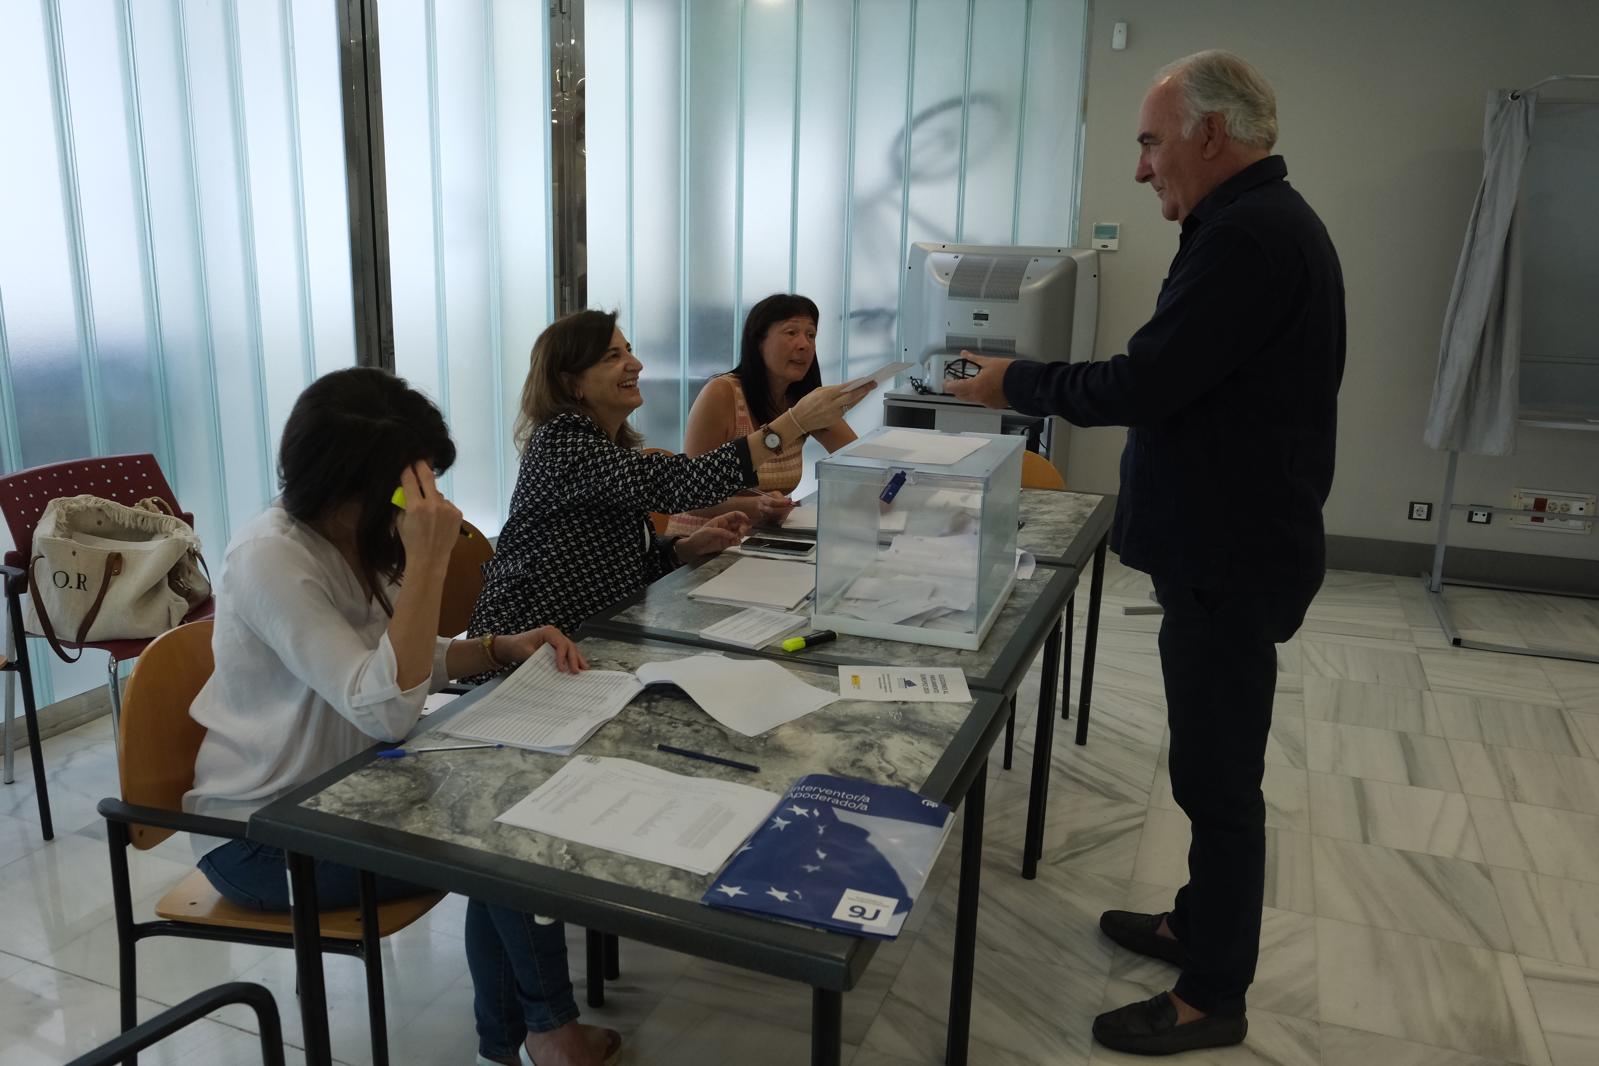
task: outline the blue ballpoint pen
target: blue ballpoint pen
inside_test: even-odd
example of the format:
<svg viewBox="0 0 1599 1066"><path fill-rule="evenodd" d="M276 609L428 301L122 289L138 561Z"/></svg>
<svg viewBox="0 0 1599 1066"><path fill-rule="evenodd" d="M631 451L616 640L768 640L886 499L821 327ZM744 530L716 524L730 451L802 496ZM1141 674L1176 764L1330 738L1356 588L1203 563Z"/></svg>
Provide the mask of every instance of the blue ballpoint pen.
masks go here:
<svg viewBox="0 0 1599 1066"><path fill-rule="evenodd" d="M401 747L382 750L376 753L376 757L382 759L396 759L428 752L479 749L483 748L498 749L502 748L506 745L499 743L479 743L473 744L442 746L409 749Z"/></svg>

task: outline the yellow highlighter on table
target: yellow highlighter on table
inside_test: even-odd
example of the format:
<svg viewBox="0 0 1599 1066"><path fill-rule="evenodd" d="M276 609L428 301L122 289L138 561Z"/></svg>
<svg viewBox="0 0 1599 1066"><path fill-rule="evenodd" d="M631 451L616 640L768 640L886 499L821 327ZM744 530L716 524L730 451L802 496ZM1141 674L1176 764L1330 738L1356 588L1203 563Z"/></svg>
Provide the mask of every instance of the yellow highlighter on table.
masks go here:
<svg viewBox="0 0 1599 1066"><path fill-rule="evenodd" d="M391 497L391 503L397 508L404 510L406 507L406 499L403 487L397 487ZM468 528L463 525L459 532L462 537L471 538L473 534Z"/></svg>

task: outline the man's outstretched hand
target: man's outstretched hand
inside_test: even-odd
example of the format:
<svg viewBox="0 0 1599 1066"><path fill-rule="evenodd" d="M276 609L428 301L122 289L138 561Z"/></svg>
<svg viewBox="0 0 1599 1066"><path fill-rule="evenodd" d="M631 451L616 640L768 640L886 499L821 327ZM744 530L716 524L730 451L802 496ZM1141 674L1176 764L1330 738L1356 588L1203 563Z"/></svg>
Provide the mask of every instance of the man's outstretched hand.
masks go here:
<svg viewBox="0 0 1599 1066"><path fill-rule="evenodd" d="M1013 359L977 356L963 349L961 356L980 367L980 372L973 377L942 382L944 389L948 394L965 401L977 403L990 408L1004 408L1008 406L1003 385L1005 375Z"/></svg>

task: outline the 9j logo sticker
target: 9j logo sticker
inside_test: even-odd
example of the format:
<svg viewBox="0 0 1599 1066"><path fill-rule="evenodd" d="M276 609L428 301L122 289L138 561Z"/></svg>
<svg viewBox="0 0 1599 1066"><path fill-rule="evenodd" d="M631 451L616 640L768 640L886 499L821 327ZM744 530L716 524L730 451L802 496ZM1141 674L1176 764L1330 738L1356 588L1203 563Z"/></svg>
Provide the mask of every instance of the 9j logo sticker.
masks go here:
<svg viewBox="0 0 1599 1066"><path fill-rule="evenodd" d="M859 924L864 928L885 931L890 927L898 898L881 896L854 889L845 889L832 916L838 920Z"/></svg>

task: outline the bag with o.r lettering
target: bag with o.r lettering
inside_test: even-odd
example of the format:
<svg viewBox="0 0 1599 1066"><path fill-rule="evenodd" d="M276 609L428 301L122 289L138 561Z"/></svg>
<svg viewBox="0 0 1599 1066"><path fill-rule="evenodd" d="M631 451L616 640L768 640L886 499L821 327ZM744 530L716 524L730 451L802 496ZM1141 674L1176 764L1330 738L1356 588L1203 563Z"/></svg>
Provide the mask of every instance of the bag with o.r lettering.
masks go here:
<svg viewBox="0 0 1599 1066"><path fill-rule="evenodd" d="M171 513L163 500L152 497L132 507L91 495L55 498L48 503L34 532L29 570L28 630L44 635L57 655L69 663L77 660L62 648L62 643L152 638L175 626L193 609L212 595L198 537L187 523Z"/></svg>

